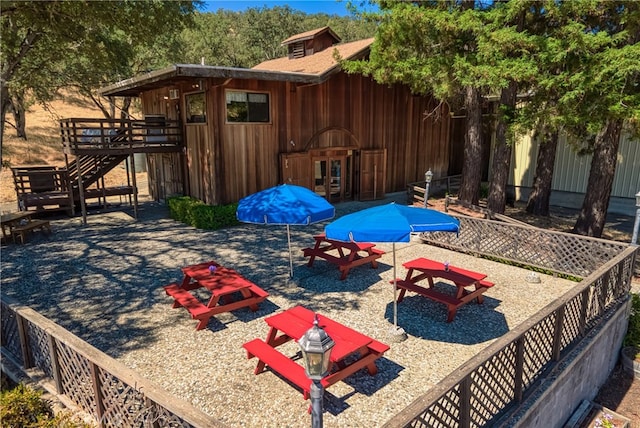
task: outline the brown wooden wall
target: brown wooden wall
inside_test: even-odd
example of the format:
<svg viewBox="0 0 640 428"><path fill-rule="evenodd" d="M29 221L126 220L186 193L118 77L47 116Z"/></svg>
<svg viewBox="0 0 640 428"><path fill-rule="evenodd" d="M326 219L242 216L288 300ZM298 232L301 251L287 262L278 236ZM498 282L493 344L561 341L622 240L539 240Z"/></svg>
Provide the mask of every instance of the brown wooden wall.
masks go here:
<svg viewBox="0 0 640 428"><path fill-rule="evenodd" d="M338 73L320 85L305 85L292 83L233 79L226 81L210 79L204 81L207 97L207 122L202 124L185 124L186 159L189 193L211 205L234 202L247 195L282 182L280 171L280 154L297 152L324 147L350 147L362 149L387 149L385 189L386 193L405 190L407 183L421 180L429 167L437 177L447 175L450 155L450 116L443 106L438 121L426 114L436 109L437 103L429 97L412 96L407 88L401 85L386 86L377 84L367 77ZM226 124L225 89L238 89L269 93L271 108L271 122L267 124ZM182 104L174 104L174 100L163 100L170 88L180 88L181 102L185 93L192 89L192 81L142 94L145 114L176 114L176 105L182 110Z"/></svg>

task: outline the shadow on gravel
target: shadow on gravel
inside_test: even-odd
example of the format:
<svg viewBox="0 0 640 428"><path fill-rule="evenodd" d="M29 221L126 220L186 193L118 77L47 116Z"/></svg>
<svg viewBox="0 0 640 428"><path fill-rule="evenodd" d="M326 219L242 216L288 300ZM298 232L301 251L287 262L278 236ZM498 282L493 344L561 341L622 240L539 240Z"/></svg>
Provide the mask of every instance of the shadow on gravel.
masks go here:
<svg viewBox="0 0 640 428"><path fill-rule="evenodd" d="M398 317L398 326L403 328L408 335L428 340L469 345L481 343L498 338L507 333L509 329L503 314L494 310L501 301L488 296L484 296L484 303L479 305L474 301L464 305L458 309L455 318L451 323L447 323L447 309L446 305L418 295L411 294L404 297L403 301L397 305ZM393 301L387 305L385 317L393 324ZM416 313L422 314L422 317L415 317Z"/></svg>

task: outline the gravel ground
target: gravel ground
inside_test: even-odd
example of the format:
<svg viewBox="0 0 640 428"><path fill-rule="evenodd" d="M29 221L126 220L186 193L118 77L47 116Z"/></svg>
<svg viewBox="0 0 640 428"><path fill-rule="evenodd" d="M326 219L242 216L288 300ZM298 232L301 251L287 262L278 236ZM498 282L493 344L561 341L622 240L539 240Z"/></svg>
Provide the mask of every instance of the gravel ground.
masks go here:
<svg viewBox="0 0 640 428"><path fill-rule="evenodd" d="M388 335L393 318L393 291L389 282L393 277L392 244L377 244L385 252L376 270L367 265L353 269L346 280L340 282L338 268L318 259L312 268L307 267L301 249L314 243L312 235L321 232L326 223L291 227L295 278L290 279L285 227L245 225L217 231L201 231L169 219L165 206L148 201L141 205L138 222L126 212L91 213L85 226L79 218L52 219L53 234L49 237L34 235L27 244L2 246L2 293L30 306L170 392L232 427L297 427L309 425L308 405L299 391L268 371L254 376L255 359L247 360L242 344L257 337L266 338L268 327L262 318L296 305L303 305L392 346L378 362L379 373L370 377L365 369L330 387L325 394L324 424L327 428L380 426L478 352L573 287L575 283L541 274L541 284L530 284L524 279L529 271L415 242L396 245L397 276L403 277L406 272L401 263L421 256L486 273L495 286L486 292L484 305L463 305L452 323L446 323L446 306L410 293L398 307L398 323L408 333L408 340L392 344ZM246 308L212 318L206 330L195 331L196 323L183 308L171 309L172 300L161 287L182 278L180 267L212 259L235 269L271 294L255 314ZM372 205L351 201L336 206L338 216ZM291 342L280 349L292 356L299 349ZM404 193L391 195L383 203L395 200L405 203ZM441 281L435 286L451 291L453 287Z"/></svg>

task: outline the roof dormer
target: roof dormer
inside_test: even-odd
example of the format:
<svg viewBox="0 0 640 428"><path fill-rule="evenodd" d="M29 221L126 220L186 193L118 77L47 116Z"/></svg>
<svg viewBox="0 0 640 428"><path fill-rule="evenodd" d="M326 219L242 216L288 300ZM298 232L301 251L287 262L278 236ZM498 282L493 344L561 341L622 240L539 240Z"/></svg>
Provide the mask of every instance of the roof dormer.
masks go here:
<svg viewBox="0 0 640 428"><path fill-rule="evenodd" d="M327 26L321 28L309 31L292 36L285 40L280 45L288 47L288 59L296 59L312 55L336 44L342 40Z"/></svg>

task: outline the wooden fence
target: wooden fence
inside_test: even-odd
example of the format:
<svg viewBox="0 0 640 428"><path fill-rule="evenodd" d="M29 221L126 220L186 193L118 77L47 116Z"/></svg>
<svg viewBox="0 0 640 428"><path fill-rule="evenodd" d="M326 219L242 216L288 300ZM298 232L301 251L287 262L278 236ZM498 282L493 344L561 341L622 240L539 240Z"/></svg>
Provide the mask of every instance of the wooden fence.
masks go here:
<svg viewBox="0 0 640 428"><path fill-rule="evenodd" d="M171 395L118 362L30 308L24 307L3 296L0 303L2 327L1 332L3 359L6 351L9 357L25 369L36 370L53 383L56 393L65 397L94 418L100 427L221 427L225 426L186 402Z"/></svg>
<svg viewBox="0 0 640 428"><path fill-rule="evenodd" d="M453 193L457 194L459 190L461 181L461 175L456 175L439 178L433 178L432 182L429 185L429 196L441 195L439 196L449 195ZM420 181L407 184L407 196L409 205L418 204L424 206L424 201L426 190L426 181Z"/></svg>
<svg viewBox="0 0 640 428"><path fill-rule="evenodd" d="M181 152L183 150L182 143L182 134L180 122L166 119L131 120L119 119L104 119L71 118L60 120L60 125L63 150L64 154L87 155L111 155L141 153Z"/></svg>
<svg viewBox="0 0 640 428"><path fill-rule="evenodd" d="M617 242L531 228L489 220L460 216L461 226L459 236L448 233L424 233L421 238L427 243L466 253L535 267L582 279L574 288L496 341L384 424L389 427L477 427L494 425L508 417L510 411L535 391L537 383L583 338L629 298L632 270L638 248ZM101 426L139 426L214 427L222 425L188 404L169 395L109 357L30 309L16 305L3 297L1 303L3 353L7 352L25 368L36 367L54 382L57 392L66 396L99 421Z"/></svg>
<svg viewBox="0 0 640 428"><path fill-rule="evenodd" d="M535 266L547 270L583 278L577 286L485 349L386 423L385 427L468 427L499 426L501 422L509 419L509 412L536 390L537 381L557 365L559 360L604 319L628 300L633 266L638 247L632 247L621 243L531 228L474 218L460 217L461 224L459 236L445 233L426 233L421 236L425 242L468 253Z"/></svg>

